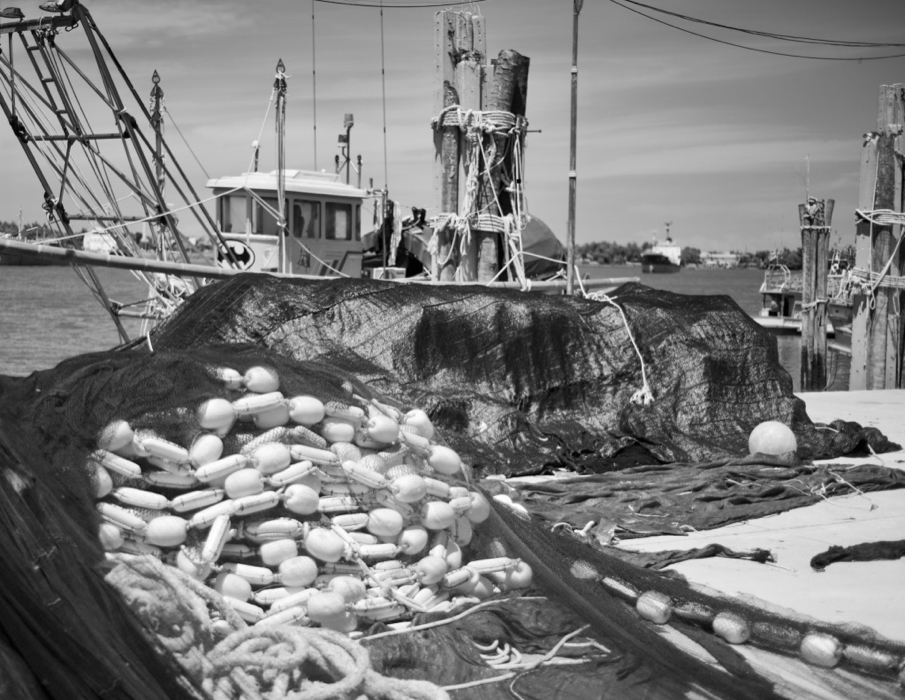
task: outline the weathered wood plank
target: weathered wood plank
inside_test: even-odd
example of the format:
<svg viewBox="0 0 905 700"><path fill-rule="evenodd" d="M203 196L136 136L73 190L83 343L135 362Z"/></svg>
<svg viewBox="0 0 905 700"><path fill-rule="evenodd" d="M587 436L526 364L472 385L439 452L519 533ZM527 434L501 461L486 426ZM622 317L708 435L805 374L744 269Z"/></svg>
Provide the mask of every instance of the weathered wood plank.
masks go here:
<svg viewBox="0 0 905 700"><path fill-rule="evenodd" d="M434 133L434 143L435 149L433 173L435 205L441 213L458 211L458 131L453 128L438 128ZM434 52L435 72L433 102L434 113L437 117L450 102L451 94L455 96L455 52L454 39L455 29L453 13L445 10L435 14L434 35ZM431 259L431 274L434 279L440 279L445 273L451 279L454 274L454 266L452 272L441 270L440 262L447 256L450 248L448 234L438 232L434 234L438 236L438 245L440 254Z"/></svg>
<svg viewBox="0 0 905 700"><path fill-rule="evenodd" d="M903 344L905 340L905 324L901 323L900 312L905 302L905 294L901 290L887 289L888 303L892 311L887 330L885 388L901 388L903 373ZM878 124L887 130L893 141L894 153L903 153L903 139L902 132L905 121L905 102L903 96L905 84L881 86L878 110ZM896 211L903 211L903 162L897 155L892 161L892 201L891 208ZM905 265L905 250L899 248L891 261L889 275L898 277L902 276ZM896 225L890 229L890 244L894 249L902 234L902 226Z"/></svg>
<svg viewBox="0 0 905 700"><path fill-rule="evenodd" d="M802 319L801 364L800 374L801 386L803 391L823 391L826 387L826 367L827 345L826 333L827 317L827 281L828 243L834 200L817 200L811 197L808 203L799 205L799 212L802 241L803 278L802 297L803 310Z"/></svg>
<svg viewBox="0 0 905 700"><path fill-rule="evenodd" d="M460 106L466 110L482 110L482 85L484 69L482 54L474 49L474 25L470 20L466 22L464 18L471 16L467 13L455 13L464 20L456 24L456 41L458 62L455 69L455 87L458 94ZM473 237L466 257L459 261L459 269L463 279L469 281L477 281L477 248ZM460 160L459 195L459 202L465 202L465 187L472 168L478 166L467 162L464 158ZM465 215L469 212L458 212Z"/></svg>
<svg viewBox="0 0 905 700"><path fill-rule="evenodd" d="M876 307L872 315L868 389L880 389L895 388L887 383L888 373L895 377L895 369L898 361L896 348L890 348L890 315L896 311L894 298L898 293L892 289L880 287L875 291ZM894 147L894 140L888 129L884 128L880 136L878 146L878 171L874 209L892 209L893 203L895 158ZM872 270L879 271L885 267L893 252L895 244L890 226L874 226L872 257Z"/></svg>
<svg viewBox="0 0 905 700"><path fill-rule="evenodd" d="M868 340L871 316L868 297L864 294L856 294L853 298L852 353L850 368L849 390L862 390L868 388ZM874 202L874 190L877 172L876 166L878 154L878 134L871 132L866 135L862 146L858 208L864 210L872 210ZM856 267L860 269L870 269L872 245L871 227L868 222L861 221L856 224L855 239Z"/></svg>
<svg viewBox="0 0 905 700"><path fill-rule="evenodd" d="M486 153L491 161L482 163L481 170L481 183L479 204L482 210L501 216L511 213L511 203L507 194L503 194L499 154L505 152L510 137L506 134L494 134L484 139ZM501 51L494 64L493 77L489 92L484 101L484 111L510 112L516 90L520 57L518 52L510 49ZM476 231L478 249L478 281L484 282L489 281L499 272L501 235L494 231Z"/></svg>

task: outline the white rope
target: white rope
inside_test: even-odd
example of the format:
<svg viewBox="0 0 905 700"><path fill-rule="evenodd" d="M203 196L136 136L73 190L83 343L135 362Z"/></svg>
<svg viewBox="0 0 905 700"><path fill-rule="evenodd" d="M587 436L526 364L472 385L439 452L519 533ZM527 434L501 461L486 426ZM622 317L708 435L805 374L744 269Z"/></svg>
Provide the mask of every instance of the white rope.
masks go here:
<svg viewBox="0 0 905 700"><path fill-rule="evenodd" d="M441 213L431 218L430 223L435 232L428 245L428 251L441 269L452 260L458 250L459 259L465 259L471 246L473 230L495 232L503 235L505 250L509 251L508 260L490 281L495 281L511 268L515 279L520 282L523 290L530 287L524 271L524 256L522 233L528 219L522 186L521 143L520 137L528 125L523 117L502 111L464 110L457 104L444 109L431 123L434 129L452 126L464 131L467 144L463 161L465 175L464 194L459 213ZM485 174L499 167L506 154L497 151L496 143L491 139L487 150L484 146L483 134L512 135L513 164L512 183L508 188L515 213L502 216L499 193L492 180L488 180L493 198L480 212L476 208L479 162L485 162ZM452 240L447 253L440 259L439 240L440 234L452 230ZM465 268L459 265L454 275L457 281L465 281ZM490 207L495 206L496 213L491 213Z"/></svg>
<svg viewBox="0 0 905 700"><path fill-rule="evenodd" d="M610 304L619 311L627 334L633 346L640 363L642 378L642 387L633 394L630 399L631 403L639 405L648 406L655 400L647 378L646 365L644 359L633 335L624 311L616 302L614 298L601 291L590 293L585 291L576 267L576 278L581 289L581 293L585 298Z"/></svg>

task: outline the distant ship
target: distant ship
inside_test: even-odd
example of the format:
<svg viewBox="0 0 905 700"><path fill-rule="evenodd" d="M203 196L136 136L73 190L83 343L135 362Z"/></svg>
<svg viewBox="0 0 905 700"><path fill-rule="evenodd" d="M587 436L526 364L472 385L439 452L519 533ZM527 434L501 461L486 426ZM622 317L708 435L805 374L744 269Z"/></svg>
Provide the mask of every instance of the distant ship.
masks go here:
<svg viewBox="0 0 905 700"><path fill-rule="evenodd" d="M641 254L641 265L643 273L672 273L681 271L681 247L670 238L669 229L672 222L666 222L666 236L664 242L655 242L654 246Z"/></svg>

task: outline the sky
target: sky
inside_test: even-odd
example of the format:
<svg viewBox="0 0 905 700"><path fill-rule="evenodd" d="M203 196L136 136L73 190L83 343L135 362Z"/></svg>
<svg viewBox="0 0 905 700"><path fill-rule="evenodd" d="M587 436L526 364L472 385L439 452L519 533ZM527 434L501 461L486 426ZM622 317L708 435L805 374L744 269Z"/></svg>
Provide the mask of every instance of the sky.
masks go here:
<svg viewBox="0 0 905 700"><path fill-rule="evenodd" d="M640 16L608 0L585 0L579 18L576 242L641 243L663 235L667 221L678 244L713 251L755 251L800 245L797 208L807 195L836 199L833 244L853 244L862 134L876 128L879 85L905 82L905 58L856 61L805 60L754 52L705 40ZM350 149L363 160L363 186L387 187L393 200L438 212L432 187L433 48L434 7L394 8L365 7L304 0L86 0L85 4L141 95L148 95L152 71L159 71L171 122L166 134L194 185L201 190L208 177L240 174L248 169L252 142L262 133L261 170L276 168L272 114L265 120L277 60L283 58L290 79L287 112L287 168L332 169L345 113L355 114ZM531 132L527 137L526 184L530 213L542 219L565 241L567 228L573 2L566 0L488 0L457 8L484 15L490 57L511 48L530 58L527 108ZM827 2L823 0L647 0L650 4L717 23L757 30L836 40L905 43L905 4L898 0ZM0 220L14 220L20 206L27 221L40 219L42 191L10 129L0 129ZM835 57L867 57L905 52L905 48L843 48L796 44L690 24L655 14L688 29L759 49ZM21 6L28 17L41 15L35 0Z"/></svg>

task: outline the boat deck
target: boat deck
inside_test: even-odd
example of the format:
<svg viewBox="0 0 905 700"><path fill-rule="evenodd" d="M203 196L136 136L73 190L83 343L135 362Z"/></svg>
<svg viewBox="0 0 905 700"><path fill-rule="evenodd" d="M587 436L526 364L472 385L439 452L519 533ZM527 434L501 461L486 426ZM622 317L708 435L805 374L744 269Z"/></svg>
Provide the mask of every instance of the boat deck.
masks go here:
<svg viewBox="0 0 905 700"><path fill-rule="evenodd" d="M665 536L628 540L619 546L632 551L683 550L718 543L735 550L770 549L776 560L776 564L759 564L744 560L717 558L682 562L669 567L692 581L727 593L754 597L830 623L854 622L869 626L886 637L905 642L905 605L902 600L902 583L905 579L905 560L832 563L823 573L811 570L810 559L833 545L849 546L861 543L905 539L905 489L832 498L813 506L684 536ZM812 420L824 422L842 418L878 428L897 443L905 445L905 390L800 394ZM905 449L867 459L839 458L818 463L848 465L870 462L905 470Z"/></svg>

